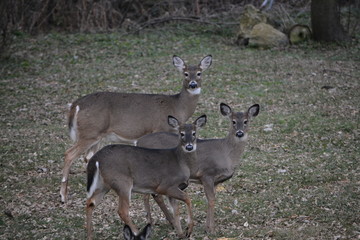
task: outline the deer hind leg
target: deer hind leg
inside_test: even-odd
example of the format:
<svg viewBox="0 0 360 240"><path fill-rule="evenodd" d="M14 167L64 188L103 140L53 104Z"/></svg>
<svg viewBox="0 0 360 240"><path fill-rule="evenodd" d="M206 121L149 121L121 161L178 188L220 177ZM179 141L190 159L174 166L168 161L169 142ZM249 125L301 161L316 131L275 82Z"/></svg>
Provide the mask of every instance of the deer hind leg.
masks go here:
<svg viewBox="0 0 360 240"><path fill-rule="evenodd" d="M132 185L128 184L124 181L121 183L123 187L125 185L130 185L127 187L125 187L121 189L117 188L118 189L114 189L119 197L119 200L118 213L120 217L124 222L124 223L130 227L133 232L133 233L138 234L138 230L134 223L132 221L129 214L130 203L131 195Z"/></svg>
<svg viewBox="0 0 360 240"><path fill-rule="evenodd" d="M214 228L215 224L214 219L215 197L215 190L214 181L211 179L206 179L202 181L208 204L207 212L206 225L206 231L210 233L214 233Z"/></svg>
<svg viewBox="0 0 360 240"><path fill-rule="evenodd" d="M100 140L95 143L87 150L85 155L84 158L85 163L88 163L92 156L98 151L100 144Z"/></svg>
<svg viewBox="0 0 360 240"><path fill-rule="evenodd" d="M69 173L70 173L70 168L74 160L78 158L85 151L90 148L92 144L98 140L91 139L84 141L80 140L73 146L66 151L65 154L64 162L63 175L61 183L60 193L61 197L61 202L66 204L67 200L68 191L67 189Z"/></svg>
<svg viewBox="0 0 360 240"><path fill-rule="evenodd" d="M147 223L152 224L153 222L151 215L150 199L150 194L144 194L143 201L144 199L144 205L146 213L147 219Z"/></svg>
<svg viewBox="0 0 360 240"><path fill-rule="evenodd" d="M104 196L109 190L109 189L104 187L101 189L96 189L95 191L90 198L87 199L86 204L86 212L87 232L87 239L90 240L93 238L93 233L92 218L92 214L95 207L100 204L100 203Z"/></svg>

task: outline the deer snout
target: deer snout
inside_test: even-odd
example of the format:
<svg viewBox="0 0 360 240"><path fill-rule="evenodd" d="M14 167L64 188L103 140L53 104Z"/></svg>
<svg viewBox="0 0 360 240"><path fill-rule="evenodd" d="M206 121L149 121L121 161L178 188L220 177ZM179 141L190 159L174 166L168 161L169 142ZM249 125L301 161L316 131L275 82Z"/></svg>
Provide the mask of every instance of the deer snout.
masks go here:
<svg viewBox="0 0 360 240"><path fill-rule="evenodd" d="M187 144L185 147L186 150L190 152L191 151L194 149L194 146L190 144Z"/></svg>
<svg viewBox="0 0 360 240"><path fill-rule="evenodd" d="M240 130L236 132L236 137L241 138L246 134L241 130Z"/></svg>
<svg viewBox="0 0 360 240"><path fill-rule="evenodd" d="M189 84L189 88L194 89L198 87L198 86L197 82L193 81L192 80Z"/></svg>

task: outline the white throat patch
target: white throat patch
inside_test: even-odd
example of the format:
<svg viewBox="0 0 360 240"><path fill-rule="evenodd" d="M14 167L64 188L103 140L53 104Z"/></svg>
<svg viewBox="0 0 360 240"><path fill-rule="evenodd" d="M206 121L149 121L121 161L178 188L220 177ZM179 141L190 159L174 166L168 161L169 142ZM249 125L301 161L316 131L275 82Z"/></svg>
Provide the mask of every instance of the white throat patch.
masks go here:
<svg viewBox="0 0 360 240"><path fill-rule="evenodd" d="M197 88L195 89L187 89L188 92L193 95L197 95L201 93L201 88Z"/></svg>
<svg viewBox="0 0 360 240"><path fill-rule="evenodd" d="M239 138L236 137L237 140L241 142L247 141L248 139L248 135L246 132L245 135L243 137Z"/></svg>

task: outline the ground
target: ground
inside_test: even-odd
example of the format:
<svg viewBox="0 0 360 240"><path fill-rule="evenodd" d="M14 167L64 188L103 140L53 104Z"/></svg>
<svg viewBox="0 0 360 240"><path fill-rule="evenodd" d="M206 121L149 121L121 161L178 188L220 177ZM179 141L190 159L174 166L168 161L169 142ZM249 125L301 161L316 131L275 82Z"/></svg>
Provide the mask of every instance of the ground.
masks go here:
<svg viewBox="0 0 360 240"><path fill-rule="evenodd" d="M219 104L223 102L242 112L254 103L260 104L262 110L252 123L247 149L233 178L218 187L216 207L216 233L211 235L204 233L206 202L201 185L190 185L187 191L191 195L196 223L192 239L360 239L360 171L359 167L360 145L360 64L360 45L355 42L349 46L323 45L312 42L303 45L271 50L245 49L232 44L231 32L199 26L170 24L161 28L144 30L136 35L127 35L122 33L92 34L67 34L51 33L34 37L18 34L10 47L8 56L0 61L1 98L0 239L85 239L85 224L86 175L84 162L81 158L72 165L69 185L70 189L69 204L60 204L59 192L64 151L71 146L66 120L67 105L79 97L97 91L115 91L171 94L180 91L182 77L172 65L172 57L175 53L189 63L196 64L206 55L213 54L213 64L203 75L203 89L197 110L192 119L204 113L208 115L208 125L199 132L202 138L225 137L228 121L219 113ZM94 214L95 239L120 239L123 225L116 213L117 201L113 193L109 193ZM175 233L157 207L153 205L153 239L175 239ZM146 224L141 195L133 195L131 216L140 228ZM184 214L186 206L181 205Z"/></svg>

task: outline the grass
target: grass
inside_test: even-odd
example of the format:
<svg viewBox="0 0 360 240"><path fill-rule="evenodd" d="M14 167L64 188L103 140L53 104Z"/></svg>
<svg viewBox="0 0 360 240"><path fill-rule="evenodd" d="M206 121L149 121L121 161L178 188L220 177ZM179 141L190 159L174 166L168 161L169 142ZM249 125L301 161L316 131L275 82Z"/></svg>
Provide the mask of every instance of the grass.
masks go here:
<svg viewBox="0 0 360 240"><path fill-rule="evenodd" d="M200 133L202 137L222 137L226 135L227 122L219 113L218 106L221 101L227 103L236 110L245 110L255 102L261 105L260 115L253 121L248 147L241 164L233 178L222 184L217 193L216 214L216 233L208 236L204 231L206 201L201 186L191 185L188 190L193 201L196 224L192 239L217 239L222 237L240 239L358 239L360 235L360 192L359 159L360 99L359 44L346 47L331 46L327 47L314 43L282 49L263 50L243 49L231 44L229 29L215 30L207 27L199 30L197 26L173 24L157 29L146 30L137 35L124 35L120 33L100 34L64 34L54 33L38 36L18 35L9 51L11 55L1 60L0 77L1 120L0 217L0 239L85 239L85 165L80 159L74 163L70 180L70 201L67 207L60 204L58 195L64 151L71 145L66 126L66 104L83 95L96 91L115 91L161 93L174 93L180 90L181 76L172 65L171 57L175 54L194 64L207 54L213 54L213 65L204 75L202 96L194 117L204 113L209 114L208 124ZM95 236L99 239L117 239L122 233L122 225L116 212L117 202L114 194L108 194L94 214ZM168 225L158 208L154 205L155 226L152 239L175 239L175 233ZM142 227L146 224L141 197L134 196L131 214L135 222ZM265 124L273 124L273 130L268 132L263 131Z"/></svg>

